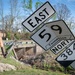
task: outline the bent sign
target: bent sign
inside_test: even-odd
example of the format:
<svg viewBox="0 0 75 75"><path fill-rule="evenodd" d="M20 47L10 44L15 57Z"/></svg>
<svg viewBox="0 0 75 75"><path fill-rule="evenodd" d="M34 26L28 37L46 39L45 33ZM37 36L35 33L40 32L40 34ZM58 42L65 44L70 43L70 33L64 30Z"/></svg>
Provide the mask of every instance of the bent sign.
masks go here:
<svg viewBox="0 0 75 75"><path fill-rule="evenodd" d="M75 42L74 42L69 46L71 47L69 47L62 53L56 58L56 61L60 63L62 66L67 67L72 63L75 61Z"/></svg>
<svg viewBox="0 0 75 75"><path fill-rule="evenodd" d="M31 15L24 21L23 21L22 25L27 28L31 33L33 31L41 24L48 18L55 13L55 11L48 1L46 2L39 8Z"/></svg>

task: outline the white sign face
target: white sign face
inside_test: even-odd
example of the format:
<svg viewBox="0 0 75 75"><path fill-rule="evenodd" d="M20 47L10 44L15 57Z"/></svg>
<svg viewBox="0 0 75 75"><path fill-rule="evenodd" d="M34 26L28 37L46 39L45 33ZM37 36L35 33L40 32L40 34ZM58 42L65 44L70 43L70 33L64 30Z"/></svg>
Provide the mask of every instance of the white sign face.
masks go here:
<svg viewBox="0 0 75 75"><path fill-rule="evenodd" d="M70 30L66 24L63 20L57 20L57 21L46 23L46 24L50 29L54 31L54 32L57 36L59 39L64 40L64 39L69 40L71 39L74 40L74 36L72 32Z"/></svg>
<svg viewBox="0 0 75 75"><path fill-rule="evenodd" d="M69 66L74 60L75 62L75 42L74 42L69 46L71 47L69 47L62 53L56 58L56 62L57 61L62 65L65 67Z"/></svg>
<svg viewBox="0 0 75 75"><path fill-rule="evenodd" d="M75 40L63 40L61 41L52 48L51 47L51 51L55 54L57 54L63 50L65 50L63 49L74 41Z"/></svg>
<svg viewBox="0 0 75 75"><path fill-rule="evenodd" d="M31 15L24 21L23 21L22 25L25 27L31 32L37 28L39 26L41 26L39 25L45 22L43 21L46 21L49 17L55 13L55 11L48 1L45 3L39 8Z"/></svg>
<svg viewBox="0 0 75 75"><path fill-rule="evenodd" d="M44 26L43 26L36 32L31 36L32 41L33 40L43 48L46 50L47 50L55 45L59 40L56 36L54 32L51 30L50 31L50 27L49 29L46 25Z"/></svg>

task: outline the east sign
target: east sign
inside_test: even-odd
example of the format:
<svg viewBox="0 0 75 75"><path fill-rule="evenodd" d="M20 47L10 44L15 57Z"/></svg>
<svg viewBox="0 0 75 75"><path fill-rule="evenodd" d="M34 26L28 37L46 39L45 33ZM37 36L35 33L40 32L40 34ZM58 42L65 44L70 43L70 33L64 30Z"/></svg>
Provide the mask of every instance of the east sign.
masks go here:
<svg viewBox="0 0 75 75"><path fill-rule="evenodd" d="M23 21L22 25L27 28L30 32L34 31L39 25L40 27L40 24L44 23L49 17L55 13L55 11L49 2L48 1L46 2L39 8L32 14L25 20Z"/></svg>

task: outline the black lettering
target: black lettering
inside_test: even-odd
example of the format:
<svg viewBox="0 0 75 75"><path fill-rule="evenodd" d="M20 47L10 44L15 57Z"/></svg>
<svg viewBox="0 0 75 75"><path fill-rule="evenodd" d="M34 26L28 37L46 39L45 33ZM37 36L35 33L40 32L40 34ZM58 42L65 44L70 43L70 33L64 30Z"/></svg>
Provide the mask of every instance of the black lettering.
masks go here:
<svg viewBox="0 0 75 75"><path fill-rule="evenodd" d="M63 54L60 56L64 58L63 60L65 60L69 57L67 55Z"/></svg>
<svg viewBox="0 0 75 75"><path fill-rule="evenodd" d="M73 45L73 50L75 50L75 42Z"/></svg>
<svg viewBox="0 0 75 75"><path fill-rule="evenodd" d="M71 38L69 41L73 41Z"/></svg>
<svg viewBox="0 0 75 75"><path fill-rule="evenodd" d="M30 21L33 19L31 19L27 22L34 28L37 24L33 25L33 22Z"/></svg>
<svg viewBox="0 0 75 75"><path fill-rule="evenodd" d="M59 31L59 34L63 33L62 32L62 28L58 25L53 25L52 24L51 29L55 31Z"/></svg>
<svg viewBox="0 0 75 75"><path fill-rule="evenodd" d="M67 43L69 43L69 40L66 40Z"/></svg>
<svg viewBox="0 0 75 75"><path fill-rule="evenodd" d="M50 14L46 11L46 7L43 11L48 15Z"/></svg>
<svg viewBox="0 0 75 75"><path fill-rule="evenodd" d="M55 53L57 52L55 51L60 51L55 47L51 50Z"/></svg>
<svg viewBox="0 0 75 75"><path fill-rule="evenodd" d="M35 19L39 25L39 21L43 21L37 17L35 17Z"/></svg>
<svg viewBox="0 0 75 75"><path fill-rule="evenodd" d="M60 49L63 47L60 45L58 45L57 48Z"/></svg>
<svg viewBox="0 0 75 75"><path fill-rule="evenodd" d="M41 11L39 14L39 16L43 17L40 19L45 19L47 17L43 14L42 13Z"/></svg>
<svg viewBox="0 0 75 75"><path fill-rule="evenodd" d="M62 43L61 41L61 45L64 46L67 44L63 41Z"/></svg>
<svg viewBox="0 0 75 75"><path fill-rule="evenodd" d="M66 49L66 53L69 55L72 55L73 53L74 52L70 50L72 49L68 49L67 51Z"/></svg>

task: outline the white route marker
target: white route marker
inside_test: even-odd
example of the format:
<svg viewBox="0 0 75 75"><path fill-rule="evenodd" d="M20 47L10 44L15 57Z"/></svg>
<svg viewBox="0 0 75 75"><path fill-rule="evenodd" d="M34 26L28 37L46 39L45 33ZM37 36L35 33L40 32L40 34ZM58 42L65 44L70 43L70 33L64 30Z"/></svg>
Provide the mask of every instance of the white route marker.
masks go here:
<svg viewBox="0 0 75 75"><path fill-rule="evenodd" d="M56 58L56 61L60 63L62 66L67 67L73 62L75 61L75 42L73 42L67 49Z"/></svg>
<svg viewBox="0 0 75 75"><path fill-rule="evenodd" d="M31 39L41 46L43 48L45 49L43 50L47 50L52 47L58 42L59 42L59 40L56 36L54 32L51 30L49 29L51 28L49 28L45 25L43 26L37 31L33 34L31 35Z"/></svg>
<svg viewBox="0 0 75 75"><path fill-rule="evenodd" d="M58 21L48 22L50 23L45 23L45 25L47 25L56 35L59 39L64 40L70 40L70 39L74 40L75 38L73 34L66 24L63 20L56 20Z"/></svg>
<svg viewBox="0 0 75 75"><path fill-rule="evenodd" d="M30 32L34 31L39 25L40 27L40 24L44 23L47 19L55 13L55 11L49 2L48 1L46 2L39 8L32 14L25 20L23 21L22 25L27 28Z"/></svg>

